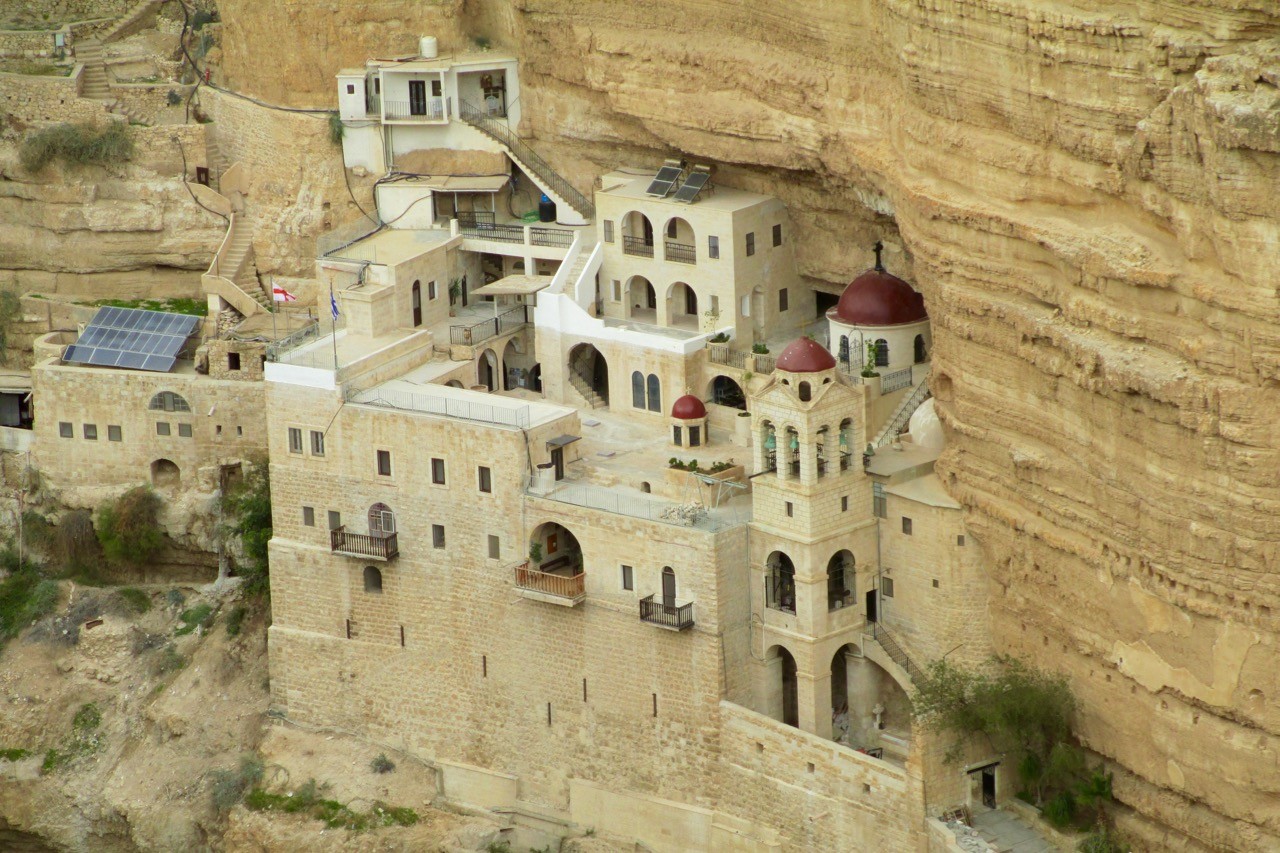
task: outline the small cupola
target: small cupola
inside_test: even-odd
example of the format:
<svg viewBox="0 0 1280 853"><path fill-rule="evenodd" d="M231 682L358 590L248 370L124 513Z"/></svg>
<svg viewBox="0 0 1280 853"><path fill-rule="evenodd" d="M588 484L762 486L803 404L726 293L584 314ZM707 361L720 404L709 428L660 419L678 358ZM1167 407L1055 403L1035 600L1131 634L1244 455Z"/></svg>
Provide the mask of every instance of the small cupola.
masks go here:
<svg viewBox="0 0 1280 853"><path fill-rule="evenodd" d="M708 412L703 402L692 394L687 394L677 399L673 405L670 416L672 428L672 445L679 447L695 447L710 443L707 428Z"/></svg>

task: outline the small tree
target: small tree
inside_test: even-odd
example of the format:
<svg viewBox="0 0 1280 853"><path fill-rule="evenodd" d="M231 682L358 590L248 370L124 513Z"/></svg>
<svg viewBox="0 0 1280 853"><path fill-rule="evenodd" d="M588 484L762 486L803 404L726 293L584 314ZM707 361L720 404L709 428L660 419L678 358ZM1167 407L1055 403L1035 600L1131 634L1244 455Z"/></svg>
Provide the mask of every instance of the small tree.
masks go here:
<svg viewBox="0 0 1280 853"><path fill-rule="evenodd" d="M161 498L148 486L139 486L128 491L113 501L104 504L98 509L97 536L108 562L133 566L145 565L162 548L164 537L157 520L162 505Z"/></svg>
<svg viewBox="0 0 1280 853"><path fill-rule="evenodd" d="M253 461L243 481L223 498L223 513L232 521L225 530L240 539L246 563L241 575L245 578L245 590L251 593L269 592L268 544L272 536L272 513L268 464L264 458Z"/></svg>
<svg viewBox="0 0 1280 853"><path fill-rule="evenodd" d="M864 377L875 377L880 375L875 369L880 351L878 342L868 340L866 343L867 356L861 374Z"/></svg>

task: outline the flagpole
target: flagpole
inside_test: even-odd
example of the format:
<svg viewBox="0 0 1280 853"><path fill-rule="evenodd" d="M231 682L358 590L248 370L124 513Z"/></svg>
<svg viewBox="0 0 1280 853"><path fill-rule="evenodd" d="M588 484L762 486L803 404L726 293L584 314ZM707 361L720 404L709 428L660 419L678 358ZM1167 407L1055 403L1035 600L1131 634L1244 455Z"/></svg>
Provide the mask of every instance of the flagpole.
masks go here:
<svg viewBox="0 0 1280 853"><path fill-rule="evenodd" d="M275 282L274 275L271 276L272 294L272 304L273 332L272 340L274 341L278 340L278 333L276 321L275 299L276 301Z"/></svg>
<svg viewBox="0 0 1280 853"><path fill-rule="evenodd" d="M330 303L332 319L332 337L334 360L335 381L339 367L338 362L338 354L336 344L337 323L338 315L335 297L334 299L332 280L329 284L330 296Z"/></svg>

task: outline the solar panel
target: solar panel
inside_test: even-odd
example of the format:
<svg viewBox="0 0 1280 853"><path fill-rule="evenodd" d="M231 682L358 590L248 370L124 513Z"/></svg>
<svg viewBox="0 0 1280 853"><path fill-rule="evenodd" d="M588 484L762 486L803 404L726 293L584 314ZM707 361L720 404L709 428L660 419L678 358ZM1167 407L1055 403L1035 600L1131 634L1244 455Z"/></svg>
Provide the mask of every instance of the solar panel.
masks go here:
<svg viewBox="0 0 1280 853"><path fill-rule="evenodd" d="M646 191L647 195L661 198L669 194L675 183L679 178L682 171L681 167L677 165L664 165L659 171Z"/></svg>
<svg viewBox="0 0 1280 853"><path fill-rule="evenodd" d="M202 318L188 315L107 306L99 309L75 343L67 347L62 358L66 362L162 372L170 371L187 340L200 324Z"/></svg>
<svg viewBox="0 0 1280 853"><path fill-rule="evenodd" d="M701 171L693 171L686 179L673 198L677 201L688 203L692 203L696 197L708 182L710 177L709 173Z"/></svg>

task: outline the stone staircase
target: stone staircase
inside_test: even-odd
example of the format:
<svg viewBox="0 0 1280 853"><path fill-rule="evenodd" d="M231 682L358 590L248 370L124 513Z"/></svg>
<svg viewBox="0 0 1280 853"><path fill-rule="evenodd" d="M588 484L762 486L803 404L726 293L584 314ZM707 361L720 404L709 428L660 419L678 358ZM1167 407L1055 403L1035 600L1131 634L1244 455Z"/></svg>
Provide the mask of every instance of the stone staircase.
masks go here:
<svg viewBox="0 0 1280 853"><path fill-rule="evenodd" d="M164 0L142 0L128 10L101 38L101 43L109 43L123 38L155 25L155 17Z"/></svg>
<svg viewBox="0 0 1280 853"><path fill-rule="evenodd" d="M894 441L906 426L911 416L931 395L927 382L922 381L899 405L887 423L877 435L872 443L877 448Z"/></svg>
<svg viewBox="0 0 1280 853"><path fill-rule="evenodd" d="M105 66L101 40L87 39L78 44L75 49L75 59L84 66L81 94L82 97L98 100L106 100L111 98L108 79Z"/></svg>
<svg viewBox="0 0 1280 853"><path fill-rule="evenodd" d="M229 167L226 155L218 144L217 139L217 133L210 130L213 125L207 125L205 134L206 154L207 165L210 172L210 183L215 189L220 187L220 179Z"/></svg>
<svg viewBox="0 0 1280 853"><path fill-rule="evenodd" d="M589 261L590 253L584 250L579 250L576 255L564 281L566 291L567 290L574 288L581 276Z"/></svg>
<svg viewBox="0 0 1280 853"><path fill-rule="evenodd" d="M230 235L226 245L226 253L222 261L221 269L235 271L230 275L223 275L231 280L265 310L269 312L272 308L272 302L258 278L252 254L252 229L241 217L233 217Z"/></svg>
<svg viewBox="0 0 1280 853"><path fill-rule="evenodd" d="M570 383L592 410L606 407L607 403L593 390L590 374L591 367L590 363L591 355L589 350L585 350L575 356L571 363L568 376Z"/></svg>
<svg viewBox="0 0 1280 853"><path fill-rule="evenodd" d="M123 101L118 99L111 102L108 108L111 113L124 117L132 124L146 125L150 124L148 118Z"/></svg>
<svg viewBox="0 0 1280 853"><path fill-rule="evenodd" d="M907 654L887 632L884 628L877 623L873 623L867 629L866 636L875 640L890 658L907 673L913 682L917 681L923 677L923 673Z"/></svg>

